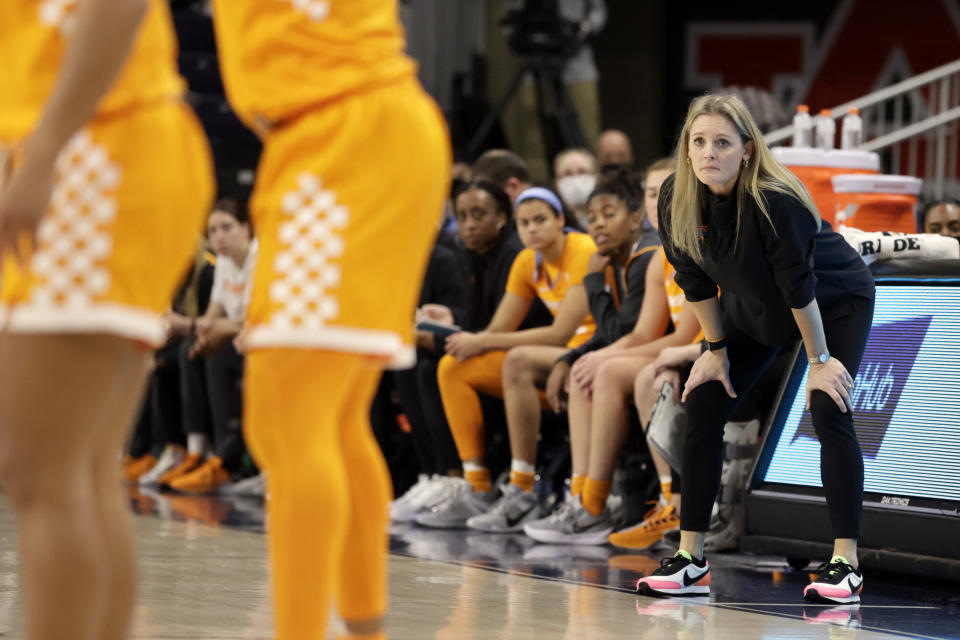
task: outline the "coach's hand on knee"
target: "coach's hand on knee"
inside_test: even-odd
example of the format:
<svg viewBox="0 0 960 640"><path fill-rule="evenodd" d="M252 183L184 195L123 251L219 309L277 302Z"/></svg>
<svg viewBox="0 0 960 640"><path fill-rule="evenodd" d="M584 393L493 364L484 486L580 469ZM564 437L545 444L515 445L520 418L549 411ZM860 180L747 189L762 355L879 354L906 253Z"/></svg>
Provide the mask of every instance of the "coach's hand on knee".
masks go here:
<svg viewBox="0 0 960 640"><path fill-rule="evenodd" d="M711 381L717 381L721 383L729 396L733 399L737 397L729 377L729 360L726 354L726 348L714 351L706 351L695 361L685 386L681 401L685 402L692 391L702 384Z"/></svg>
<svg viewBox="0 0 960 640"><path fill-rule="evenodd" d="M854 383L852 377L841 362L832 356L825 364L811 364L807 382L806 395L806 409L810 409L811 396L813 391L818 390L822 391L832 398L842 413L853 411L849 393L853 388Z"/></svg>

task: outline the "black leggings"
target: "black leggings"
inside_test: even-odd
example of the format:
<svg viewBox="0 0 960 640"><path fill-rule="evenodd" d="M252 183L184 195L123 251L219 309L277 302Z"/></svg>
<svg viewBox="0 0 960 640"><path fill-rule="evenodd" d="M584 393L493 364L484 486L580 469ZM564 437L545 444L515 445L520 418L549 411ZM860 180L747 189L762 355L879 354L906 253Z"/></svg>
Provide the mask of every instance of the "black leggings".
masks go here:
<svg viewBox="0 0 960 640"><path fill-rule="evenodd" d="M688 531L703 532L708 531L712 507L719 489L723 457L723 427L738 405L782 347L760 344L732 326L724 326L727 330L730 379L738 398L730 398L720 382L712 381L701 385L690 393L687 400L688 427L682 453L682 502L681 529ZM813 424L821 446L821 477L835 538L860 538L863 489L863 460L850 413L843 413L826 393L817 390L810 399ZM873 301L858 298L856 310L845 316L823 322L829 352L842 363L855 379L869 335L873 313Z"/></svg>
<svg viewBox="0 0 960 640"><path fill-rule="evenodd" d="M181 395L185 433L204 433L213 444L214 454L222 459L225 470L236 472L242 467L246 450L242 432L242 391L244 358L232 344L227 344L210 356L192 358L188 355L191 342L187 340L180 350Z"/></svg>
<svg viewBox="0 0 960 640"><path fill-rule="evenodd" d="M446 475L452 471L459 471L462 466L442 405L436 374L439 360L431 356L418 353L418 363L414 369L393 372L401 406L410 423L412 438L421 473Z"/></svg>

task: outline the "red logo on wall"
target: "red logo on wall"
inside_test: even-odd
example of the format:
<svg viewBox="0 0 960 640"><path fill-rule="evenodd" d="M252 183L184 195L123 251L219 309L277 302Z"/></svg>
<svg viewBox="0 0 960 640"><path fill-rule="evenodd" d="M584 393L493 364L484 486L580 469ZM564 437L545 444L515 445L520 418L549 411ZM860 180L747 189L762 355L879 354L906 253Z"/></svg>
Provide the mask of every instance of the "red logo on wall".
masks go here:
<svg viewBox="0 0 960 640"><path fill-rule="evenodd" d="M769 90L788 106L806 102L816 109L830 107L870 93L891 83L955 60L960 54L960 9L954 0L923 0L917 3L899 0L843 0L818 38L811 22L786 22L768 23L746 22L692 23L687 26L685 84L687 89L695 91L727 86L751 86Z"/></svg>
<svg viewBox="0 0 960 640"><path fill-rule="evenodd" d="M808 104L814 112L853 100L905 79L953 61L960 57L960 4L954 0L922 0L908 3L901 0L842 0L819 35L813 22L692 22L687 25L684 87L692 92L728 86L753 87L771 92L790 114L798 103ZM923 177L933 159L933 147L920 138L897 145L898 171ZM934 86L906 96L896 110L911 113L913 122L939 112L933 107L940 98ZM949 171L960 177L960 167L948 161ZM888 132L892 111L881 115Z"/></svg>

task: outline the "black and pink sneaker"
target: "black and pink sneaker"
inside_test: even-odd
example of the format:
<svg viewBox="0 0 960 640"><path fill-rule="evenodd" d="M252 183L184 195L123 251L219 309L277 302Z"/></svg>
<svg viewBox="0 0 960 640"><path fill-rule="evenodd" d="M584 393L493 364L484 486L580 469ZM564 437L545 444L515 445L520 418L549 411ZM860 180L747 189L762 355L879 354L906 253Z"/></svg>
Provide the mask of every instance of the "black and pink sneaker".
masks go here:
<svg viewBox="0 0 960 640"><path fill-rule="evenodd" d="M673 556L662 560L660 568L656 570L649 576L639 579L636 585L636 590L639 595L655 597L700 597L709 596L710 574L709 564L703 559L695 559L685 551L679 551Z"/></svg>
<svg viewBox="0 0 960 640"><path fill-rule="evenodd" d="M804 600L813 603L849 604L859 602L864 580L860 571L848 563L846 559L840 556L834 556L829 563L822 563L818 569L819 577L804 589Z"/></svg>

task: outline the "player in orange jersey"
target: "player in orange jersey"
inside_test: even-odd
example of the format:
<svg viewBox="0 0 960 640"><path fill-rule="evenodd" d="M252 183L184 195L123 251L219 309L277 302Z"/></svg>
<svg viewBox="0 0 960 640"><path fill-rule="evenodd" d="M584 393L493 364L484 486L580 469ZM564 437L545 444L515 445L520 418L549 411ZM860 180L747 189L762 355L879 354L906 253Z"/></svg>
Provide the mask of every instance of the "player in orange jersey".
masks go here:
<svg viewBox="0 0 960 640"><path fill-rule="evenodd" d="M239 116L263 138L264 149L250 210L260 247L246 329L245 434L250 449L266 476L270 495L268 511L277 639L323 638L331 595L351 638L382 638L386 601L386 552L390 487L387 469L369 427L369 406L384 363L412 361L412 322L419 290L448 185L451 156L441 113L415 80L415 64L404 55L404 40L394 0L214 0L214 20L227 94Z"/></svg>
<svg viewBox="0 0 960 640"><path fill-rule="evenodd" d="M17 512L29 639L117 640L128 637L135 588L135 566L128 508L122 494L118 455L141 398L152 350L167 338L162 316L193 253L194 240L213 192L211 165L202 130L180 100L184 85L176 70L176 44L168 7L163 0L4 0L0 5L0 144L14 160L0 191L0 248L3 257L0 321L0 484Z"/></svg>

